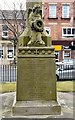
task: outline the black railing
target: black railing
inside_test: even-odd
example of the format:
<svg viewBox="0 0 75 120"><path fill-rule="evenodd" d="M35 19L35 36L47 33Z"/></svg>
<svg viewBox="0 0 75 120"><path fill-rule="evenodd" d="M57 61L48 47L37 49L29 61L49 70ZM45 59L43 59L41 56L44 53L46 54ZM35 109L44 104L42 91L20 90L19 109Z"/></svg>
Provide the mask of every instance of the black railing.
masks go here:
<svg viewBox="0 0 75 120"><path fill-rule="evenodd" d="M17 78L17 68L16 64L12 64L14 65L0 65L0 82L15 82Z"/></svg>

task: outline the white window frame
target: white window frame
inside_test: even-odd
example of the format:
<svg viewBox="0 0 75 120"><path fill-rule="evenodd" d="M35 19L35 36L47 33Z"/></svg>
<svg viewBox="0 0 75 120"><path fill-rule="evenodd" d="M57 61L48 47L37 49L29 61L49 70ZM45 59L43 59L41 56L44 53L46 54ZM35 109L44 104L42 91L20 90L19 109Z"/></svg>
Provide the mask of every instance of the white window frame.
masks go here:
<svg viewBox="0 0 75 120"><path fill-rule="evenodd" d="M3 47L0 43L0 47L1 55L0 60L3 59L3 54L2 56L3 51Z"/></svg>
<svg viewBox="0 0 75 120"><path fill-rule="evenodd" d="M70 17L69 13L70 15L70 5L68 4L63 4L62 7L62 18L69 18ZM65 6L67 7L66 11L67 10L65 13Z"/></svg>
<svg viewBox="0 0 75 120"><path fill-rule="evenodd" d="M2 38L8 38L8 28L7 30L3 30L2 28ZM4 31L7 35L7 36L4 35ZM6 25L6 26L8 25L4 24L2 26Z"/></svg>
<svg viewBox="0 0 75 120"><path fill-rule="evenodd" d="M62 38L75 38L75 34L72 34L72 29L75 29L74 27L62 27ZM70 30L71 28L71 34L69 34L67 33L69 28ZM66 34L63 33L63 29L66 29Z"/></svg>
<svg viewBox="0 0 75 120"><path fill-rule="evenodd" d="M13 46L8 46L8 49L7 49L7 58L8 60L14 60L14 47ZM12 50L13 51L13 56L9 58L8 55L9 55L8 50ZM12 47L10 48L10 47ZM10 49L9 48L10 48ZM11 49L12 48L12 49Z"/></svg>
<svg viewBox="0 0 75 120"><path fill-rule="evenodd" d="M65 49L63 52L63 59L71 59L71 50L69 49ZM70 53L70 57L66 56L65 55L65 51L68 51Z"/></svg>
<svg viewBox="0 0 75 120"><path fill-rule="evenodd" d="M49 12L49 18L56 18L56 4L49 4ZM51 6L55 7L53 11L52 9L54 8L50 8L51 7L53 7ZM54 12L54 14L51 13Z"/></svg>

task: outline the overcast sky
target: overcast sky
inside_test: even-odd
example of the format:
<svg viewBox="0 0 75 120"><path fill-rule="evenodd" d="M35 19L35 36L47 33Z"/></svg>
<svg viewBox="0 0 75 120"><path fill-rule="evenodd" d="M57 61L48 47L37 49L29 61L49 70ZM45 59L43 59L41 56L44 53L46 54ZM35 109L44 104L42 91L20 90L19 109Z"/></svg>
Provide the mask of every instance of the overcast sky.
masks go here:
<svg viewBox="0 0 75 120"><path fill-rule="evenodd" d="M14 5L16 9L20 9L20 4L22 4L22 9L26 9L25 4L26 4L26 0L0 0L0 9L5 10L10 10L14 9Z"/></svg>

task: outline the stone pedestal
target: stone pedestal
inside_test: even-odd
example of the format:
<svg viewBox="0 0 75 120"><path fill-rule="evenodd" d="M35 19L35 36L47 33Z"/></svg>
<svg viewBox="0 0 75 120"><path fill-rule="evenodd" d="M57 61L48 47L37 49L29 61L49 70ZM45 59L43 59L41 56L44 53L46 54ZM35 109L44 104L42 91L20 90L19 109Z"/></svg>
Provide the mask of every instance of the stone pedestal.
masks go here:
<svg viewBox="0 0 75 120"><path fill-rule="evenodd" d="M16 116L34 115L44 115L42 114L48 115L46 114L52 115L56 115L60 114L61 110L60 104L59 106L57 102L56 87L56 76L55 60L54 49L51 47L19 47L18 52L17 75L17 87L16 102L13 107L13 115Z"/></svg>

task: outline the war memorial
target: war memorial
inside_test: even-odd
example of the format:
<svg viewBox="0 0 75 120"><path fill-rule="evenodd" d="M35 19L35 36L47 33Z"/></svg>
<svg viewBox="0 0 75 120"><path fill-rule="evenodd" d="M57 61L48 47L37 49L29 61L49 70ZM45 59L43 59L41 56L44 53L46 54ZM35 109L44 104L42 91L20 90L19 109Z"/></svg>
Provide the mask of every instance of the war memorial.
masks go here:
<svg viewBox="0 0 75 120"><path fill-rule="evenodd" d="M53 48L51 43L51 39L47 32L44 29L44 24L42 18L42 2L28 2L26 3L27 11L27 15L26 28L25 30L19 38L18 49L17 68L17 79L16 96L16 100L13 106L12 111L12 115L15 116L22 117L20 116L39 115L60 115L61 113L61 106L58 104L57 99L56 80L56 73L55 61L54 48Z"/></svg>

